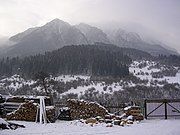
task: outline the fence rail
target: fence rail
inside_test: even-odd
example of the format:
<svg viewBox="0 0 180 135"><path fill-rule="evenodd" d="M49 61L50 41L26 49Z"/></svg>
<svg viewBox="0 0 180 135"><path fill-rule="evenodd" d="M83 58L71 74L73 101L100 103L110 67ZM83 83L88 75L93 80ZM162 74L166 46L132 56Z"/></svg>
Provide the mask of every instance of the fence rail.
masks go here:
<svg viewBox="0 0 180 135"><path fill-rule="evenodd" d="M144 101L145 115L146 120L147 118L158 117L164 117L166 119L169 117L180 117L180 99L154 99L156 100L150 99L152 100L147 99Z"/></svg>

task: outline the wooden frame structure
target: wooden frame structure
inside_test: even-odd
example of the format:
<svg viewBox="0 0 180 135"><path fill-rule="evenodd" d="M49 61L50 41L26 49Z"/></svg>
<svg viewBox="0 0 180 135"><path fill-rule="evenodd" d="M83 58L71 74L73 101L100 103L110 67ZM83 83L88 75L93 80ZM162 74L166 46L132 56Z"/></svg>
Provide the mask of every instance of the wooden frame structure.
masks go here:
<svg viewBox="0 0 180 135"><path fill-rule="evenodd" d="M151 118L153 117L155 118L158 117L162 117L160 118L164 117L166 119L169 117L180 117L180 99L147 99L145 100L144 101L144 105L145 113L144 111L145 119L152 117ZM161 108L160 112L159 113L161 114L156 114L156 111L160 108ZM151 109L148 108L149 105L152 105ZM170 108L173 113L170 113ZM157 104L155 105L154 106L153 108L153 103L154 104Z"/></svg>

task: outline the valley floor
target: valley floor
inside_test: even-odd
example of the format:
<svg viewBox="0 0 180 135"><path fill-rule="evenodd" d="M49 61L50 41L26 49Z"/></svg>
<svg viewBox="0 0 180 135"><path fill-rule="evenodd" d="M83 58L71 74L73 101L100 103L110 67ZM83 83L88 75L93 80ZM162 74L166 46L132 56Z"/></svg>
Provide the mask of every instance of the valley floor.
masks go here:
<svg viewBox="0 0 180 135"><path fill-rule="evenodd" d="M171 135L179 135L180 133L180 122L179 118L178 120L173 119L171 120L145 120L139 123L135 123L135 124L123 127L120 126L108 127L107 128L105 124L98 124L92 127L89 125L84 124L76 121L69 122L65 121L56 121L56 123L46 124L47 125L42 125L38 123L30 122L28 122L12 121L19 124L22 124L26 126L26 128L21 128L14 130L6 130L0 131L0 135L121 135Z"/></svg>

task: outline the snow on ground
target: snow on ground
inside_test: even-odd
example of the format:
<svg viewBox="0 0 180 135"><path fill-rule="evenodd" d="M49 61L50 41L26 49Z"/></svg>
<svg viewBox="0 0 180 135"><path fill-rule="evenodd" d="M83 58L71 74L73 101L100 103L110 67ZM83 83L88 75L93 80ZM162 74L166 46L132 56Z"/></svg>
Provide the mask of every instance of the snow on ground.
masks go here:
<svg viewBox="0 0 180 135"><path fill-rule="evenodd" d="M0 118L0 124L3 124L8 125L8 124L4 119Z"/></svg>
<svg viewBox="0 0 180 135"><path fill-rule="evenodd" d="M130 65L129 70L134 75L142 80L148 80L148 84L147 82L146 86L154 85L151 82L153 81L160 82L164 81L170 83L179 83L180 85L180 71L177 73L175 77L165 76L162 78L153 78L151 74L153 72L158 72L163 70L168 67L164 65L157 66L157 63L152 61L147 61L143 60L145 61L135 61ZM133 87L137 85L145 85L143 84L134 84L130 79L129 83L122 80L120 82L114 83L110 85L109 84L105 90L106 85L104 85L104 82L100 82L94 83L96 82L91 82L91 84L87 86L77 86L77 88L76 89L72 87L66 92L60 95L64 95L69 94L71 93L80 95L85 93L85 91L86 91L93 88L95 89L94 92L105 93L111 94L115 91L123 90L125 86L126 87ZM32 80L25 80L18 75L14 75L10 77L0 80L0 87L4 87L8 89L16 90L20 88L24 85L32 85L36 82ZM76 80L83 79L88 82L90 80L90 76L80 75L59 75L61 76L51 77L51 79L53 79L56 81L67 83L68 82ZM38 91L40 92L41 91L41 87L34 87L33 89ZM162 83L156 84L155 82L155 85L162 87L163 85ZM140 64L142 67L141 69L139 66ZM176 69L178 69L178 67L173 67Z"/></svg>
<svg viewBox="0 0 180 135"><path fill-rule="evenodd" d="M179 83L180 85L180 70L176 75L175 77L166 77L162 78L162 80L164 79L169 83ZM160 80L161 80L161 79L160 79Z"/></svg>
<svg viewBox="0 0 180 135"><path fill-rule="evenodd" d="M1 80L2 81L12 81L10 82L14 81L18 81L21 82L25 80L18 75L16 74L12 76Z"/></svg>
<svg viewBox="0 0 180 135"><path fill-rule="evenodd" d="M15 130L6 130L0 131L0 135L179 135L180 133L180 120L176 120L174 119L172 120L145 120L139 123L137 123L137 122L132 125L127 126L123 127L119 126L110 127L106 127L106 124L98 124L92 127L92 126L77 122L77 121L70 122L64 121L58 121L55 123L48 124L46 125L42 125L38 123L30 122L28 122L12 121L19 124L22 124L26 126L26 128L19 128Z"/></svg>
<svg viewBox="0 0 180 135"><path fill-rule="evenodd" d="M72 88L66 92L65 92L62 94L60 95L64 95L72 93L75 94L81 95L82 93L82 96L85 92L86 91L92 88L95 88L95 91L97 91L101 94L102 93L107 93L111 94L115 91L117 91L122 90L122 86L120 86L115 83L112 84L108 86L106 90L102 89L106 86L103 85L103 83L96 83L98 84L93 84L86 86L78 86L76 89Z"/></svg>
<svg viewBox="0 0 180 135"><path fill-rule="evenodd" d="M4 87L16 90L20 88L24 85L32 85L36 82L32 80L26 80L20 77L21 76L16 74L10 77L6 78L5 78L1 80L0 81L0 87ZM8 84L10 85L7 85Z"/></svg>
<svg viewBox="0 0 180 135"><path fill-rule="evenodd" d="M134 75L142 80L149 80L150 83L151 80L155 81L153 80L163 81L167 81L169 83L179 83L180 85L180 71L177 73L175 77L165 76L162 78L153 78L151 74L153 72L158 72L164 69L163 65L160 69L154 67L152 68L150 67L155 66L156 63L152 61L145 61L137 62L139 61L135 61L130 65L129 70L130 72L134 74ZM141 64L146 62L148 64L145 67L141 68L137 67ZM142 72L146 73L142 75L141 74ZM176 68L178 67L173 67Z"/></svg>
<svg viewBox="0 0 180 135"><path fill-rule="evenodd" d="M78 80L78 78L86 80L90 79L90 76L76 75L60 75L62 76L55 77L54 80L57 81L61 81L65 82L69 81Z"/></svg>
<svg viewBox="0 0 180 135"><path fill-rule="evenodd" d="M29 86L34 84L35 82L36 84L36 81L30 80L26 80L20 77L21 76L16 74L10 77L6 78L5 78L1 80L0 81L0 87L4 87L9 88L15 90L19 89L20 88L24 85L29 85ZM76 75L60 75L62 76L52 77L52 79L54 79L56 81L66 82L65 83L69 81L69 82L75 80L82 79L86 80L90 79L90 76ZM41 91L41 87L35 87L34 89L38 91ZM8 86L7 84L8 82Z"/></svg>
<svg viewBox="0 0 180 135"><path fill-rule="evenodd" d="M134 74L134 75L142 80L147 80L149 81L147 85L148 86L152 85L149 83L152 81L158 80L156 81L166 81L169 83L180 83L180 71L177 73L175 77L171 77L165 76L162 78L153 78L151 74L153 72L158 72L166 68L163 66L160 67L160 69L156 67L156 64L158 63L151 61L143 61L137 62L139 61L135 61L130 65L129 70L130 72ZM66 92L60 95L64 95L72 93L74 94L83 95L85 92L86 91L91 88L95 88L95 91L97 91L100 93L106 93L111 94L115 91L123 90L123 86L119 85L121 83L114 83L108 86L106 90L102 89L106 86L103 85L103 81L102 83L92 84L88 86L78 86L76 89L72 88ZM74 80L79 77L85 79L85 80L91 78L87 76L77 76L71 77L73 76L69 76L65 75L67 76L61 76L57 77L57 80L66 81ZM126 82L127 86L132 87L136 85L131 82ZM139 68L139 65L144 63L148 64L142 68ZM145 72L144 73L142 76L141 72ZM158 86L161 86L159 83ZM178 67L173 67L176 68Z"/></svg>

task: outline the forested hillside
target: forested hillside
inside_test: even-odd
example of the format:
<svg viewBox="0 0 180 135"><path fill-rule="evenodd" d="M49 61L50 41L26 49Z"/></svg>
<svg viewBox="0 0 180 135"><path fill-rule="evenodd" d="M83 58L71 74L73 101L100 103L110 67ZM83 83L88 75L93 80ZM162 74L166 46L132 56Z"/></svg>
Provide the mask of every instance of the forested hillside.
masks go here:
<svg viewBox="0 0 180 135"><path fill-rule="evenodd" d="M128 66L131 62L131 58L127 57L129 56L124 55L122 50L113 49L109 49L104 46L92 45L85 45L75 46L71 45L73 46L67 46L57 50L51 52L47 52L43 55L41 54L33 56L22 58L17 57L13 58L3 58L0 62L0 75L10 76L16 74L20 74L26 77L33 77L34 74L40 71L46 72L53 75L60 74L82 74L98 76L110 76L121 77L125 76L129 74Z"/></svg>

